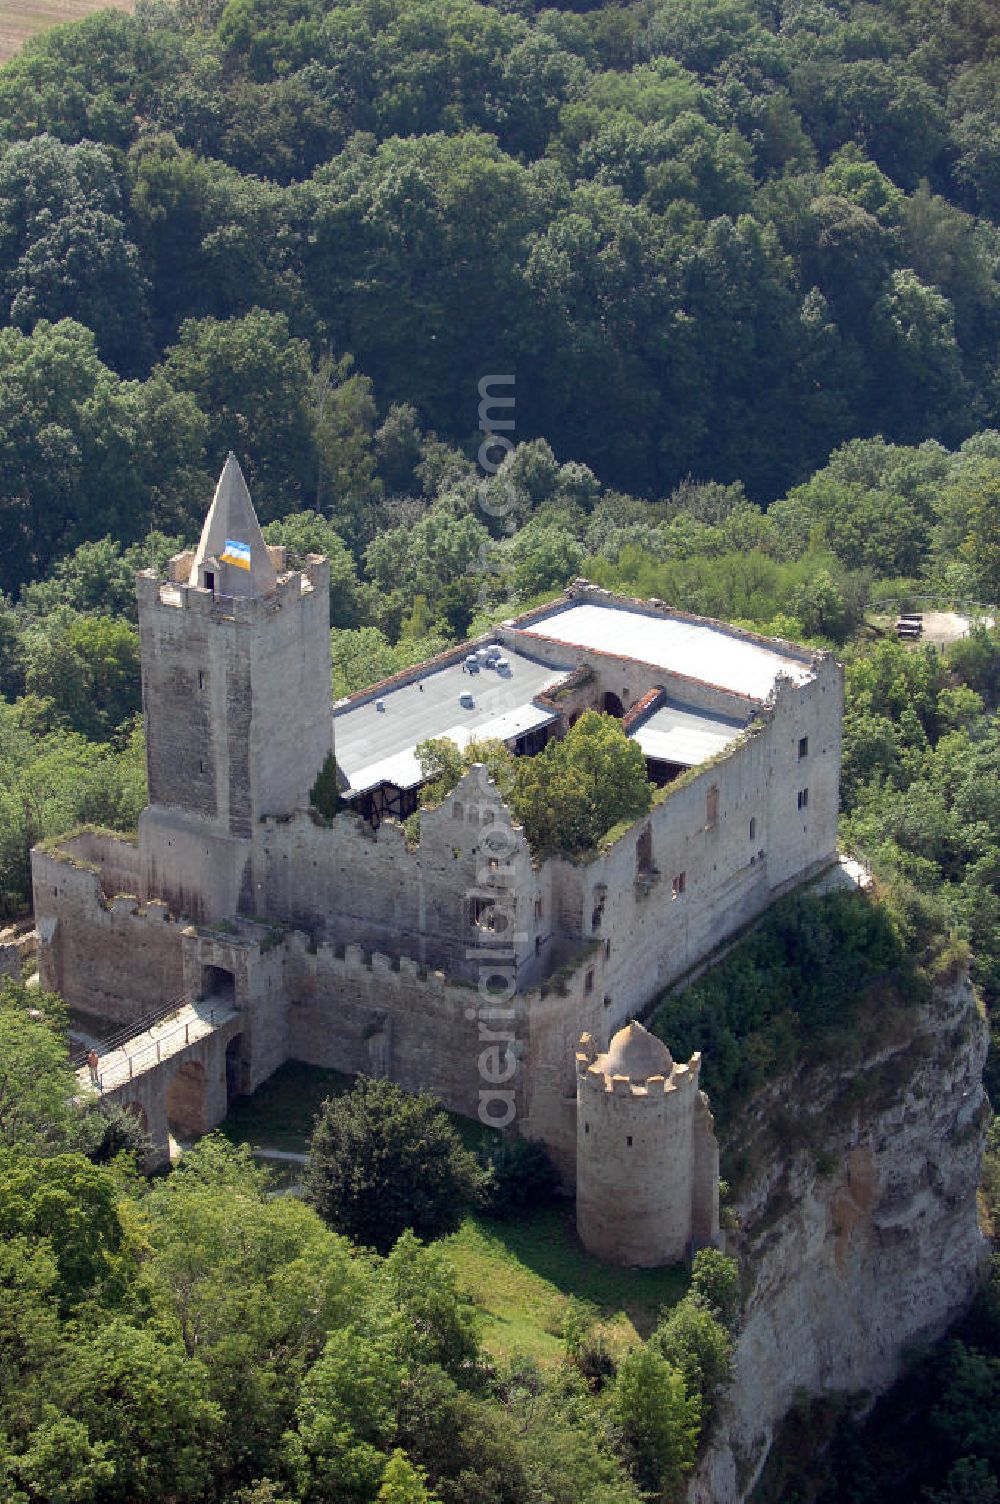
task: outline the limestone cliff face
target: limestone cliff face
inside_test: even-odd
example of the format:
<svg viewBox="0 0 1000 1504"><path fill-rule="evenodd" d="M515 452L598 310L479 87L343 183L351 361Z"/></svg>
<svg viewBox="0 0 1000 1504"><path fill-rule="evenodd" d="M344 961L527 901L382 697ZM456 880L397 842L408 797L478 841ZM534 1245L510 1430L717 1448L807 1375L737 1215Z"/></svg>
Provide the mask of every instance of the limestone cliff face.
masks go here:
<svg viewBox="0 0 1000 1504"><path fill-rule="evenodd" d="M708 1452L689 1483L689 1504L743 1504L759 1475L778 1422L798 1399L833 1393L883 1390L896 1377L905 1347L937 1338L969 1300L986 1247L977 1223L976 1194L988 1106L982 1083L988 1033L969 983L963 979L937 991L928 1005L897 1009L879 1022L873 1047L862 1063L833 1062L768 1087L731 1128L727 1148L749 1166L735 1210L740 1223L728 1246L741 1260L746 1298L744 1319L736 1347L734 1381L718 1417Z"/></svg>

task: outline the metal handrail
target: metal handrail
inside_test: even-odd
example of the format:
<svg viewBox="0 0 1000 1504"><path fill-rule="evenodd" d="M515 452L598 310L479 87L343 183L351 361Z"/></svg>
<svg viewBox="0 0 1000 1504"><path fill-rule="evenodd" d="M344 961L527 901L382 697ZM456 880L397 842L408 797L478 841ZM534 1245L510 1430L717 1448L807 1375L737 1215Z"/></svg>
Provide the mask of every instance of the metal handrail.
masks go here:
<svg viewBox="0 0 1000 1504"><path fill-rule="evenodd" d="M148 1065L159 1064L164 1058L164 1048L173 1045L182 1031L184 1035L182 1048L192 1042L190 1036L192 1024L207 1023L209 1032L216 1027L216 1009L212 1006L208 1011L208 1018L178 1019L175 1026L155 1038L151 1037L144 1042L141 1034L132 1035L118 1050L124 1058L118 1061L117 1068L112 1068L112 1080L106 1083L104 1070L97 1071L93 1079L99 1092L112 1089L134 1079L137 1072L141 1075ZM115 1052L102 1057L102 1063L107 1064ZM135 1043L136 1048L130 1051L127 1046Z"/></svg>
<svg viewBox="0 0 1000 1504"><path fill-rule="evenodd" d="M77 1068L87 1063L91 1049L100 1056L112 1052L140 1034L146 1032L153 1026L193 1000L185 993L172 999L90 1046L78 1050L70 1056L71 1067Z"/></svg>

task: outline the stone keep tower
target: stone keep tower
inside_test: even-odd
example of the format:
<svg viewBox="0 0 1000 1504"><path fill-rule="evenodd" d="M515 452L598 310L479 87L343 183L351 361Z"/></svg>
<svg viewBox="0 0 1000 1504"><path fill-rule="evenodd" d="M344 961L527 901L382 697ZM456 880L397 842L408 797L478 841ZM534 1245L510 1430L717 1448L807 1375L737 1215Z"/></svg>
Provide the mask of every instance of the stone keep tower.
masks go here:
<svg viewBox="0 0 1000 1504"><path fill-rule="evenodd" d="M311 555L303 572L287 570L285 550L265 543L239 463L228 455L197 548L171 559L166 582L147 570L137 578L150 807L143 814L140 837L148 888L180 903L184 911L206 919L235 912L246 879L246 846L263 816L286 816L308 805L309 792L333 744L330 673L329 566L324 558Z"/></svg>
<svg viewBox="0 0 1000 1504"><path fill-rule="evenodd" d="M583 1034L577 1052L577 1230L586 1249L606 1261L627 1265L654 1266L689 1257L693 1248L718 1240L718 1149L706 1096L698 1088L701 1054L695 1053L688 1064L675 1064L666 1046L635 1021L616 1033L606 1053L599 1054L590 1034Z"/></svg>

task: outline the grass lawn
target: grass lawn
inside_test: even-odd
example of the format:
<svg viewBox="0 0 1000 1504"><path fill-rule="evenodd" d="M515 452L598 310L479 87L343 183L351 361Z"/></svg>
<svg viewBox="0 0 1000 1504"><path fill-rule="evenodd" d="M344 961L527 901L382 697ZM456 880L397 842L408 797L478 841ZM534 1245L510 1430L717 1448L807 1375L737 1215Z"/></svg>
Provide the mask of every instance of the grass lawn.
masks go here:
<svg viewBox="0 0 1000 1504"><path fill-rule="evenodd" d="M6 61L18 51L28 37L59 23L78 20L97 10L110 8L132 10L134 0L0 0L0 62Z"/></svg>
<svg viewBox="0 0 1000 1504"><path fill-rule="evenodd" d="M219 1131L232 1142L302 1152L306 1152L315 1119L323 1102L350 1089L354 1079L337 1071L288 1061L251 1095L235 1101ZM490 1134L481 1123L449 1111L448 1116L467 1148L475 1151Z"/></svg>
<svg viewBox="0 0 1000 1504"><path fill-rule="evenodd" d="M573 1297L591 1303L600 1313L609 1347L619 1351L650 1333L663 1307L673 1305L688 1289L688 1271L684 1265L655 1270L629 1270L604 1264L584 1251L576 1235L572 1202L557 1202L508 1223L473 1217L443 1244L457 1267L460 1288L474 1300L484 1314L483 1343L495 1357L504 1358L520 1353L545 1363L557 1361L564 1353L560 1334L565 1314Z"/></svg>
<svg viewBox="0 0 1000 1504"><path fill-rule="evenodd" d="M457 1267L460 1288L473 1299L483 1314L483 1344L498 1360L521 1353L545 1365L563 1357L562 1323L572 1298L588 1302L598 1311L611 1351L620 1351L651 1332L663 1307L673 1305L687 1289L688 1273L684 1265L649 1271L628 1270L604 1264L586 1253L576 1235L572 1202L558 1201L509 1222L470 1216L459 1231L442 1243ZM289 1061L249 1097L237 1099L220 1130L231 1142L282 1150L305 1151L316 1114L325 1098L349 1090L353 1079L334 1071ZM468 1147L476 1149L485 1134L481 1124L454 1114L448 1114ZM269 1165L281 1181L295 1182L300 1169Z"/></svg>
<svg viewBox="0 0 1000 1504"><path fill-rule="evenodd" d="M328 1097L338 1095L351 1088L352 1078L335 1071L289 1061L282 1066L250 1096L237 1098L219 1131L233 1143L247 1143L254 1147L265 1147L305 1152L314 1120L322 1104Z"/></svg>

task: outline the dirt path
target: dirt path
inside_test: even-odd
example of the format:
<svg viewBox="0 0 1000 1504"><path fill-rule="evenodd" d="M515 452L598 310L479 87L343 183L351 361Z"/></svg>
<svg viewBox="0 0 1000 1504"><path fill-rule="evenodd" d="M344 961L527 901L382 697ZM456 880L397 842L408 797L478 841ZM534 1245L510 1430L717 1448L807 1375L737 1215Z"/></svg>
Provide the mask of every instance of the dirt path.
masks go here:
<svg viewBox="0 0 1000 1504"><path fill-rule="evenodd" d="M923 641L932 643L939 646L944 646L969 635L971 624L971 618L955 612L947 611L932 611L923 613ZM988 625L992 625L992 619L986 619Z"/></svg>

